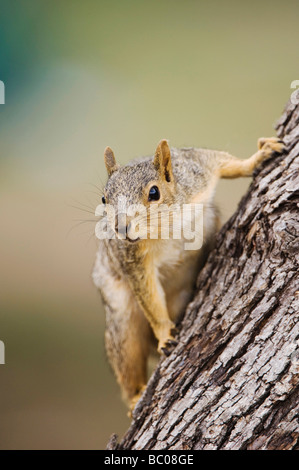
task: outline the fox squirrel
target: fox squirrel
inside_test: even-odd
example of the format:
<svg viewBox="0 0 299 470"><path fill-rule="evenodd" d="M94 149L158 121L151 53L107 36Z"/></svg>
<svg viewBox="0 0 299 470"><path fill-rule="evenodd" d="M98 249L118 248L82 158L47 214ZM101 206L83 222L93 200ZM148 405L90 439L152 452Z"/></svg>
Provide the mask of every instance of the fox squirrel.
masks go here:
<svg viewBox="0 0 299 470"><path fill-rule="evenodd" d="M122 167L117 164L112 150L108 146L103 154L108 174L108 179L102 199L104 209L109 203L118 215L119 209L117 205L119 197L126 197L126 206L140 204L147 209L146 216L136 218L144 236L136 238L132 225L135 216L128 216L122 224L116 223L112 231L113 237L100 240L96 260L93 271L93 280L101 293L106 313L106 326L105 339L107 354L125 399L132 411L143 391L147 381L147 361L152 344L156 344L157 352L167 354L175 345L176 323L180 318L192 296L198 271L202 266L213 243L214 236L220 226L218 214L213 202L214 192L218 178L234 178L252 175L254 169L264 160L276 153L280 153L284 150L283 142L274 137L258 139L258 151L248 159L242 160L224 152L197 148L170 149L165 139L158 144L154 157L141 157ZM184 250L183 239L148 238L149 230L147 225L149 209L153 207L159 208L162 203L168 207L174 204L203 204L203 244L201 248L193 250ZM162 210L160 221L165 215Z"/></svg>

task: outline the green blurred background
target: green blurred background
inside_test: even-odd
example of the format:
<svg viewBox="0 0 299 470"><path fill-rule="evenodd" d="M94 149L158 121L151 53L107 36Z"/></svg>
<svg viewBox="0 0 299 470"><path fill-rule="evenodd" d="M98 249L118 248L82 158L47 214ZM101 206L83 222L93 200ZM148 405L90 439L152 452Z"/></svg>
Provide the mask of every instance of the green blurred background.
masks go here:
<svg viewBox="0 0 299 470"><path fill-rule="evenodd" d="M100 298L91 281L91 272L96 251L94 210L100 199L102 185L106 178L102 157L105 146L110 145L121 163L136 156L151 154L160 138L168 138L172 146L203 146L225 150L244 158L255 151L257 137L273 135L273 124L280 114L290 94L290 82L298 78L298 25L299 1L179 1L25 0L0 0L0 78L6 85L6 104L0 106L0 206L1 210L0 277L1 294L0 338L6 345L6 365L0 365L0 449L104 448L112 431L122 435L129 424L119 391L106 360L103 341L104 317ZM216 197L225 220L233 212L250 181L220 182Z"/></svg>

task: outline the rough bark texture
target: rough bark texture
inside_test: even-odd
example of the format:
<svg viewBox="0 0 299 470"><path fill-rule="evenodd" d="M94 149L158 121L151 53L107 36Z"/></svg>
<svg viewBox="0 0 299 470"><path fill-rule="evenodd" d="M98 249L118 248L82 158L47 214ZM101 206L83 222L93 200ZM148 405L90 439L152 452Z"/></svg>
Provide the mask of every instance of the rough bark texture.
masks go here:
<svg viewBox="0 0 299 470"><path fill-rule="evenodd" d="M277 126L277 132L287 146L287 153L266 162L256 174L250 188L233 217L227 222L218 235L216 245L198 279L196 294L180 326L179 343L170 356L161 360L135 410L131 426L119 445L112 439L109 448L119 449L299 449L299 291L298 276L299 224L298 220L299 184L299 106L289 103Z"/></svg>

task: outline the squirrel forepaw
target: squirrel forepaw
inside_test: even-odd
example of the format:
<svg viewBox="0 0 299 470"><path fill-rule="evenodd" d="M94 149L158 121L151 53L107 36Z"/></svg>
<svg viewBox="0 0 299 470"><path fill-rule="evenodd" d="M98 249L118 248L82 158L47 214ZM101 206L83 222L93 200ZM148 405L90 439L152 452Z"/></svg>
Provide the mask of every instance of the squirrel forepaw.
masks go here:
<svg viewBox="0 0 299 470"><path fill-rule="evenodd" d="M158 346L158 353L163 354L168 357L174 348L178 343L178 342L174 337L177 333L177 329L174 327L170 329L169 333L165 338L161 338L159 341Z"/></svg>
<svg viewBox="0 0 299 470"><path fill-rule="evenodd" d="M272 137L270 138L262 138L258 139L258 149L263 151L265 159L270 157L271 156L275 153L281 153L285 150L285 146L283 142L283 141L276 137Z"/></svg>

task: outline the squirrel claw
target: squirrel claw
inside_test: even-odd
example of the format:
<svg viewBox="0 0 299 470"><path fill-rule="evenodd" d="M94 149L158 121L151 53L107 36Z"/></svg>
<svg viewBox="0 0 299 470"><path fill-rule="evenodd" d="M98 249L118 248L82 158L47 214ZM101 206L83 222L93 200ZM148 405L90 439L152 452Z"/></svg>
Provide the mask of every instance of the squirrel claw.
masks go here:
<svg viewBox="0 0 299 470"><path fill-rule="evenodd" d="M173 339L168 339L164 344L163 346L159 348L159 352L163 353L164 355L168 357L171 353L174 348L178 343L179 342Z"/></svg>
<svg viewBox="0 0 299 470"><path fill-rule="evenodd" d="M163 347L162 346L161 351L167 358L170 354L172 352L167 349L168 348Z"/></svg>
<svg viewBox="0 0 299 470"><path fill-rule="evenodd" d="M272 138L262 138L258 139L258 149L264 151L264 152L268 158L269 157L276 153L276 154L280 154L284 152L285 150L285 146L284 142L280 139L275 137L270 137Z"/></svg>

